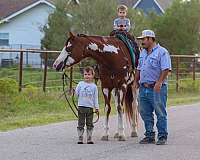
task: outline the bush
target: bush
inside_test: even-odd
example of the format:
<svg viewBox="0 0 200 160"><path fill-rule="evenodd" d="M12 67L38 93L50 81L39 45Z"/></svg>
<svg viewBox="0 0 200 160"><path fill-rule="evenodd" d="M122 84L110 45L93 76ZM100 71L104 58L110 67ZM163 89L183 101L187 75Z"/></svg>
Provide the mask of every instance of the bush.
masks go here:
<svg viewBox="0 0 200 160"><path fill-rule="evenodd" d="M179 88L180 92L185 92L183 93L187 92L191 93L200 92L200 80L194 80L196 81L188 80L183 80L185 81L180 81L179 84Z"/></svg>
<svg viewBox="0 0 200 160"><path fill-rule="evenodd" d="M17 94L18 90L18 85L16 80L8 78L1 78L0 81L0 94L5 95L13 95Z"/></svg>

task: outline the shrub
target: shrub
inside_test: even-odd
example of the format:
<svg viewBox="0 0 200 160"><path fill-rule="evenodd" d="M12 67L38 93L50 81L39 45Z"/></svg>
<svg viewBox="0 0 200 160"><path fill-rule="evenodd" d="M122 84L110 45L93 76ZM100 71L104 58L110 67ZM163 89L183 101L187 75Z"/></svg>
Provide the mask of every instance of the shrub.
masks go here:
<svg viewBox="0 0 200 160"><path fill-rule="evenodd" d="M12 95L17 94L18 90L18 88L17 81L13 79L7 78L1 78L0 81L0 94L5 95Z"/></svg>

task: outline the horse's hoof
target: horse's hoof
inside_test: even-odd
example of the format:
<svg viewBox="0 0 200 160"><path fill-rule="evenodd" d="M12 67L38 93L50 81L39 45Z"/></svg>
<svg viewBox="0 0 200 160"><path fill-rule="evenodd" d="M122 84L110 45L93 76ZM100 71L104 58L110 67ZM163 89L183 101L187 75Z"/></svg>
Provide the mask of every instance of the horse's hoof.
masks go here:
<svg viewBox="0 0 200 160"><path fill-rule="evenodd" d="M131 132L131 137L138 137L138 136L137 132Z"/></svg>
<svg viewBox="0 0 200 160"><path fill-rule="evenodd" d="M114 138L119 138L119 133L116 133L114 136Z"/></svg>
<svg viewBox="0 0 200 160"><path fill-rule="evenodd" d="M126 136L122 136L122 135L118 137L118 140L121 141L125 141L126 140L125 137Z"/></svg>
<svg viewBox="0 0 200 160"><path fill-rule="evenodd" d="M101 140L104 141L108 141L108 135L106 136L102 136Z"/></svg>

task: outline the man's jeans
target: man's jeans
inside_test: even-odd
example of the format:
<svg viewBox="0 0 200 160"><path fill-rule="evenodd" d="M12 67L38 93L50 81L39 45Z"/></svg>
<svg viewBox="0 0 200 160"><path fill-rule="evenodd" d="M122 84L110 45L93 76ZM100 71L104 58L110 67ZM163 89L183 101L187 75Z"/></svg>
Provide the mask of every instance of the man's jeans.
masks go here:
<svg viewBox="0 0 200 160"><path fill-rule="evenodd" d="M145 88L145 87L141 85L139 91L139 108L140 114L144 122L145 128L146 129L145 136L148 137L153 138L155 137L154 126L154 116L153 112L155 111L155 113L157 117L157 124L156 124L158 131L158 138L162 137L167 138L168 133L167 130L167 113L166 109L167 95L167 85L162 85L160 92L158 93L153 90L153 88Z"/></svg>

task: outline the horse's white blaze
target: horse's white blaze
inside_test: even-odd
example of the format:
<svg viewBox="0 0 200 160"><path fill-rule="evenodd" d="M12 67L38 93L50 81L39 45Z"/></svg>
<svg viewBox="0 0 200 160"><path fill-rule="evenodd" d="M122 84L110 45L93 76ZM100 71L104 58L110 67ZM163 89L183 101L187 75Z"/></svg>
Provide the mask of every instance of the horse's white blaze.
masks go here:
<svg viewBox="0 0 200 160"><path fill-rule="evenodd" d="M64 47L61 52L57 59L55 61L53 65L54 68L58 68L56 67L68 57L66 56L69 56L66 62L67 67L68 66L74 63L75 60L71 57L70 57L68 52L66 51L66 47Z"/></svg>
<svg viewBox="0 0 200 160"><path fill-rule="evenodd" d="M88 48L94 51L97 51L98 49L98 48L97 44L93 43L90 43L88 46Z"/></svg>
<svg viewBox="0 0 200 160"><path fill-rule="evenodd" d="M66 52L66 47L64 47L61 52L57 59L55 61L53 65L54 69L55 68L62 62L67 58L68 54L67 50Z"/></svg>
<svg viewBox="0 0 200 160"><path fill-rule="evenodd" d="M68 57L66 64L68 66L74 63L75 61L72 57Z"/></svg>
<svg viewBox="0 0 200 160"><path fill-rule="evenodd" d="M67 47L71 47L73 45L69 42L68 41Z"/></svg>
<svg viewBox="0 0 200 160"><path fill-rule="evenodd" d="M103 52L104 50L104 52L108 52L113 53L113 52L117 54L118 54L119 46L118 48L112 45L106 45L104 44Z"/></svg>

